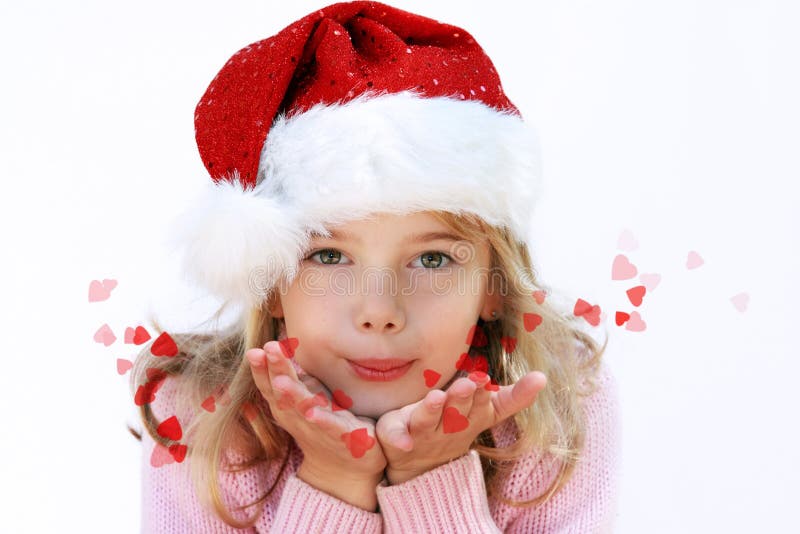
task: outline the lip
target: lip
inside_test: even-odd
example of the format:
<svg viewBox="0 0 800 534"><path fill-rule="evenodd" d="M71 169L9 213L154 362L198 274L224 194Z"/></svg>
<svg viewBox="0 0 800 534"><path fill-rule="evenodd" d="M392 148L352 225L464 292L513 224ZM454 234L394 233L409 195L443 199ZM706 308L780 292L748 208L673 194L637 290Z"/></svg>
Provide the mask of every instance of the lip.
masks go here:
<svg viewBox="0 0 800 534"><path fill-rule="evenodd" d="M407 373L414 361L415 360L391 359L374 359L352 360L347 359L351 368L358 377L370 381L390 381L398 379Z"/></svg>

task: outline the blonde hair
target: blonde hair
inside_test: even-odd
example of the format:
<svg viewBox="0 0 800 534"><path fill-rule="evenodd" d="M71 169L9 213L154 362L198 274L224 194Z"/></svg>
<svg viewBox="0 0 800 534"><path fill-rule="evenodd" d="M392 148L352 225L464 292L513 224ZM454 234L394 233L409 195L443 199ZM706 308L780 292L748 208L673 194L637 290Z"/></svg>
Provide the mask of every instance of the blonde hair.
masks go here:
<svg viewBox="0 0 800 534"><path fill-rule="evenodd" d="M508 229L493 227L474 215L443 212L429 212L463 238L474 243L488 241L491 253L492 291L502 291L502 306L496 321L479 322L489 345L470 351L483 353L488 361L491 376L501 385L514 383L530 371L539 370L547 376L547 386L539 394L533 405L513 416L517 434L515 441L505 448L496 448L489 428L474 440L473 447L480 455L488 494L511 506L534 506L543 503L567 483L573 472L584 443L585 427L581 409L581 399L591 394L597 387L594 380L609 338L600 348L592 336L582 330L585 321L559 305L555 294L537 282L527 246L513 238ZM227 523L237 528L252 527L264 509L245 521L237 520L223 502L218 481L220 463L228 450L234 450L246 458L246 462L230 462L228 471L236 472L266 462L281 461L280 471L271 487L257 500L236 509L241 510L264 502L274 490L287 464L293 440L259 405L260 393L256 387L244 351L277 338L281 322L269 314L277 294L272 290L259 309L254 309L227 328L213 332L172 334L180 353L173 358L153 357L147 345L138 355L131 377L132 392L154 380L168 376L179 376L176 413L191 413L210 395L227 391L231 402L218 405L214 412L199 411L184 431L190 438L186 460L190 462L191 477L201 501ZM535 449L549 455L560 464L558 473L546 491L530 501L512 501L499 493L503 478L513 469L515 460ZM140 407L144 427L156 442L168 447L174 442L157 434L158 422L146 402ZM537 314L543 319L531 333L525 329L524 314ZM506 353L501 340L504 336L517 339L512 354ZM543 289L547 297L540 305L532 294ZM152 316L150 321L156 332L163 332ZM226 302L214 316L218 319L227 306Z"/></svg>

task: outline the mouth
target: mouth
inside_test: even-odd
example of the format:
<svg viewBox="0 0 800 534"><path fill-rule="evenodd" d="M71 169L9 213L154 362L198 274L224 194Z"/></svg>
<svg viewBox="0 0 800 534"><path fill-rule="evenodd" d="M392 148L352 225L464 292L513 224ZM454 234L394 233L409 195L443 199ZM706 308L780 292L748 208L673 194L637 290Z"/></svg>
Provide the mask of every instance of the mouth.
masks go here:
<svg viewBox="0 0 800 534"><path fill-rule="evenodd" d="M391 359L376 359L348 360L347 361L354 373L361 379L372 381L390 381L398 379L406 374L415 360Z"/></svg>

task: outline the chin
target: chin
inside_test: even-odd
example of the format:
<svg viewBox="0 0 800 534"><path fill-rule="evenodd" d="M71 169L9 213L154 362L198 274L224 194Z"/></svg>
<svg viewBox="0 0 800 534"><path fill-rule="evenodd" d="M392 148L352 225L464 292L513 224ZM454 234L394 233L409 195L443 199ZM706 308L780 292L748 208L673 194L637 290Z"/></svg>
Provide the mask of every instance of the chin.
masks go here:
<svg viewBox="0 0 800 534"><path fill-rule="evenodd" d="M406 405L402 400L383 399L379 402L374 399L362 399L360 402L355 400L349 411L357 416L361 416L370 418L376 420L386 413L400 408Z"/></svg>

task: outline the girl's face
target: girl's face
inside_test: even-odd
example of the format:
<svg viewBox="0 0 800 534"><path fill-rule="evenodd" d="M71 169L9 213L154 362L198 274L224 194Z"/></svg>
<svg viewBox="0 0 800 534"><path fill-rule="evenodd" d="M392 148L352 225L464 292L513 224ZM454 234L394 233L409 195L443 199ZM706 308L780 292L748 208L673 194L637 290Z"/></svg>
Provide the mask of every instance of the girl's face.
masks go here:
<svg viewBox="0 0 800 534"><path fill-rule="evenodd" d="M492 311L500 311L500 295L491 291L490 252L488 242L474 243L433 233L449 234L448 228L427 212L404 215L382 214L375 219L350 222L330 229L335 238L314 237L292 285L279 291L279 299L272 311L274 317L284 317L287 337L299 340L294 359L307 373L316 377L332 391L340 390L353 400L351 412L376 419L386 412L420 400L432 388L442 388L454 377L459 356L469 350L468 335L480 316L490 321ZM426 385L425 370L438 373L441 377L431 386Z"/></svg>

